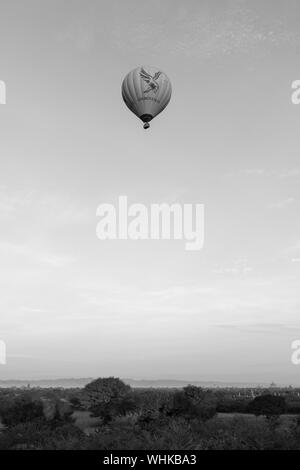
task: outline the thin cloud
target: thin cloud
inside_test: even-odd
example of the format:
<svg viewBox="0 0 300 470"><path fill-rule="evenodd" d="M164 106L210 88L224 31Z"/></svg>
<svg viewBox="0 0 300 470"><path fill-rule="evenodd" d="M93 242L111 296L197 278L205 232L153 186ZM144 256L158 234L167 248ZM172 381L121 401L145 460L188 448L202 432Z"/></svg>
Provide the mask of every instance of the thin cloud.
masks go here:
<svg viewBox="0 0 300 470"><path fill-rule="evenodd" d="M63 194L49 194L33 189L11 190L3 185L0 188L0 214L1 218L8 218L17 220L21 218L26 218L29 220L36 219L41 224L53 226L71 224L84 224L93 219L94 215L94 208L84 207L79 201L71 199Z"/></svg>
<svg viewBox="0 0 300 470"><path fill-rule="evenodd" d="M242 176L247 177L247 176L252 177L273 177L279 179L291 179L300 177L300 168L295 168L278 170L274 170L263 168L247 168L243 169L228 171L222 176L226 178Z"/></svg>
<svg viewBox="0 0 300 470"><path fill-rule="evenodd" d="M212 273L218 275L226 276L243 277L253 271L253 268L248 265L248 263L247 259L243 258L235 260L232 264L233 265L225 266L219 266L215 268L212 269Z"/></svg>
<svg viewBox="0 0 300 470"><path fill-rule="evenodd" d="M300 259L300 241L298 241L294 243L283 249L280 253L280 257L286 258L291 260L291 261L296 262L292 260L294 260Z"/></svg>
<svg viewBox="0 0 300 470"><path fill-rule="evenodd" d="M300 36L297 30L292 28L284 22L270 16L267 22L264 22L258 12L243 2L226 3L217 11L209 8L205 4L197 2L185 7L182 3L172 6L172 13L168 12L167 17L158 7L158 2L152 2L151 15L145 15L145 11L138 8L132 14L132 22L121 16L111 22L112 34L116 46L123 50L143 50L153 54L157 49L164 54L182 55L199 59L206 59L243 53L252 53L260 47L260 53L269 51L284 44L290 47L297 47L300 43ZM126 33L130 25L130 38Z"/></svg>
<svg viewBox="0 0 300 470"><path fill-rule="evenodd" d="M78 50L85 53L91 50L95 44L97 36L97 33L92 24L81 24L79 22L66 26L65 30L58 31L55 35L55 39L61 44L67 43L73 46Z"/></svg>
<svg viewBox="0 0 300 470"><path fill-rule="evenodd" d="M41 247L27 243L22 243L0 242L0 252L4 255L8 254L11 256L21 257L33 262L36 263L56 268L62 268L69 264L74 262L75 258L71 256L64 254L57 254L50 251Z"/></svg>
<svg viewBox="0 0 300 470"><path fill-rule="evenodd" d="M7 358L12 359L32 359L34 356L33 355L18 353L14 354L7 354Z"/></svg>
<svg viewBox="0 0 300 470"><path fill-rule="evenodd" d="M272 203L267 206L270 209L284 209L292 205L296 200L292 197L281 200L275 203Z"/></svg>
<svg viewBox="0 0 300 470"><path fill-rule="evenodd" d="M41 308L37 308L22 306L21 309L22 312L29 313L38 313L36 314L45 313L51 313L53 312L47 309Z"/></svg>
<svg viewBox="0 0 300 470"><path fill-rule="evenodd" d="M284 332L296 332L300 331L300 326L296 325L292 325L283 323L265 323L246 323L224 324L220 324L214 325L215 328L219 328L236 331L250 333L276 334L281 334Z"/></svg>

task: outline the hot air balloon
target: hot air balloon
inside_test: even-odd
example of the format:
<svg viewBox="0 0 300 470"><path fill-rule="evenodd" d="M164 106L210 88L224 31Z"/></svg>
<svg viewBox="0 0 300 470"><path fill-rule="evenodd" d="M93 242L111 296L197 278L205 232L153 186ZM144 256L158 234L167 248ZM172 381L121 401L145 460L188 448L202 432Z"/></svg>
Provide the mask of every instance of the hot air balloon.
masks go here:
<svg viewBox="0 0 300 470"><path fill-rule="evenodd" d="M170 80L165 73L154 67L146 66L142 66L134 69L127 74L124 79L122 85L122 96L124 101L128 108L144 122L144 129L148 129L150 126L149 122L156 116L163 111L170 101L172 89Z"/></svg>

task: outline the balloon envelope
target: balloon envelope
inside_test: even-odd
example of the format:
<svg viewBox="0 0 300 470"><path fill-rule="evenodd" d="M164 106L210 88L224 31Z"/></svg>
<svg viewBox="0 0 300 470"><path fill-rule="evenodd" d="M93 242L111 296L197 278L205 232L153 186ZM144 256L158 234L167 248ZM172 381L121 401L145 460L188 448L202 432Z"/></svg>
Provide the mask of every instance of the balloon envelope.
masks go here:
<svg viewBox="0 0 300 470"><path fill-rule="evenodd" d="M148 123L164 109L170 101L172 89L170 80L165 73L156 67L142 66L134 69L127 74L122 83L122 96L125 103L130 110L135 114L145 123L144 128L148 128L149 124Z"/></svg>

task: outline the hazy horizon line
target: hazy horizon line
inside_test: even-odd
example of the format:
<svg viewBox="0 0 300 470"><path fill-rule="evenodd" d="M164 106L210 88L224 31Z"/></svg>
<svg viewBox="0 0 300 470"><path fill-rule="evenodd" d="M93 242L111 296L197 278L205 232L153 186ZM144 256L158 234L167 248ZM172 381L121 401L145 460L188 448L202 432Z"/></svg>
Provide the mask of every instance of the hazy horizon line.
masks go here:
<svg viewBox="0 0 300 470"><path fill-rule="evenodd" d="M123 377L119 377L122 381L141 382L160 382L164 383L175 382L179 382L183 384L191 384L195 383L200 384L210 384L210 388L215 386L211 384L217 384L221 386L234 386L237 388L242 388L247 386L251 387L266 388L286 388L291 387L300 388L300 384L290 383L260 382L242 381L210 380L175 378L141 378ZM18 382L31 384L29 382L47 382L80 381L92 381L103 376L95 377L80 377L62 377L30 378L20 378L0 379L0 383ZM104 377L114 377L112 375Z"/></svg>

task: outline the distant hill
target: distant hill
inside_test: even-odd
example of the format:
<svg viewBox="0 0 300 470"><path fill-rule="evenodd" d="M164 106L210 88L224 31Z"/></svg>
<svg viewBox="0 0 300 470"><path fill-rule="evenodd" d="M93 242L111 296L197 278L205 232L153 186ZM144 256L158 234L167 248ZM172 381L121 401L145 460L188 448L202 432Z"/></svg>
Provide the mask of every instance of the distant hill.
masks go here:
<svg viewBox="0 0 300 470"><path fill-rule="evenodd" d="M84 387L85 385L93 380L93 378L71 378L67 379L61 378L63 379L49 379L29 380L31 379L25 380L0 380L0 388L19 387L28 387L26 386L34 387L38 387L45 388L49 387L56 388L73 388Z"/></svg>
<svg viewBox="0 0 300 470"><path fill-rule="evenodd" d="M206 388L214 388L218 387L222 388L227 387L245 388L258 387L268 387L270 384L238 383L231 382L183 380L177 379L139 379L123 378L122 380L133 388L181 388L190 384ZM80 388L84 387L88 383L95 379L93 378L63 378L61 379L51 379L29 380L0 380L0 388L17 387L24 387L28 386L32 387L51 388Z"/></svg>

